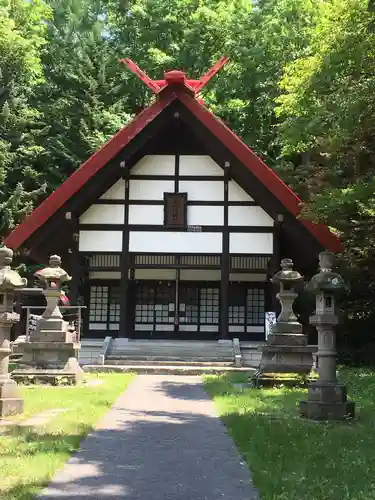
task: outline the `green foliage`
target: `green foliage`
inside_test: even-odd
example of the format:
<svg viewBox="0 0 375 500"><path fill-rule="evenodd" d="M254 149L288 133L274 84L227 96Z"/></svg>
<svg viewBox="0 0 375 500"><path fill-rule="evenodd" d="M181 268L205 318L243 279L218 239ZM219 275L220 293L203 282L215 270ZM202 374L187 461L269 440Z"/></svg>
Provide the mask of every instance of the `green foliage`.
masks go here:
<svg viewBox="0 0 375 500"><path fill-rule="evenodd" d="M374 2L367 0L261 0L253 1L147 0L0 0L0 235L4 235L24 218L42 198L51 192L104 142L152 100L153 94L119 63L119 58L130 57L153 78L161 78L166 70L180 67L191 77L199 77L223 54L230 55L230 62L202 93L206 104L237 132L303 199L305 216L327 224L340 234L346 248L342 261L342 271L351 284L351 293L345 305L348 322L344 330L348 334L351 325L369 332L369 342L375 326L374 203L374 125L375 57Z"/></svg>
<svg viewBox="0 0 375 500"><path fill-rule="evenodd" d="M351 292L345 305L348 320L347 327L353 327L353 334L345 339L355 344L354 332L358 335L358 327L361 322L362 343L366 336L371 340L375 316L374 288L375 272L374 258L375 254L375 201L374 194L375 182L374 143L373 139L375 115L373 101L375 86L375 33L368 29L371 18L366 0L331 1L321 3L322 9L320 19L312 35L306 55L287 65L280 86L283 92L278 99L279 132L278 139L281 148L287 175L299 184L298 189L305 200L304 215L333 227L340 233L346 248L342 260L342 271L351 284Z"/></svg>
<svg viewBox="0 0 375 500"><path fill-rule="evenodd" d="M36 129L40 115L39 111L29 103L34 87L43 81L43 70L40 58L40 54L45 44L46 21L49 19L50 11L42 2L35 0L28 2L21 0L0 0L0 7L0 173L0 231L3 232L17 223L33 208L33 203L44 189L43 184L33 182L37 174L30 166L30 161L41 152L42 148L36 144Z"/></svg>

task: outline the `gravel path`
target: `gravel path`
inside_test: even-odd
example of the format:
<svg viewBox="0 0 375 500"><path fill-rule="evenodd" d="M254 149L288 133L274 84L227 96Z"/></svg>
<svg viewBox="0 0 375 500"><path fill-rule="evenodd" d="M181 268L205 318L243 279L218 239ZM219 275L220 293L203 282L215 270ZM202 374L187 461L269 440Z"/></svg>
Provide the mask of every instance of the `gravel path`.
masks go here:
<svg viewBox="0 0 375 500"><path fill-rule="evenodd" d="M199 377L176 376L138 375L92 433L82 443L81 448L56 475L50 485L38 498L45 500L68 498L72 500L119 500L258 500L258 495L252 484L248 469L241 459L233 443L226 433L225 427L217 417L212 403L205 391Z"/></svg>

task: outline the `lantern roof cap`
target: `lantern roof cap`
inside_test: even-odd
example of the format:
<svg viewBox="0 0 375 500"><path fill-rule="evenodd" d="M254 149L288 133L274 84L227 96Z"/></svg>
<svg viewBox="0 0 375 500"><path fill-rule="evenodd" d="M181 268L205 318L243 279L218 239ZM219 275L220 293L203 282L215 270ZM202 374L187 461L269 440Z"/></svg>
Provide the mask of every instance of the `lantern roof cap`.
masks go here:
<svg viewBox="0 0 375 500"><path fill-rule="evenodd" d="M27 279L21 277L17 271L11 269L10 265L13 259L13 250L3 245L0 249L0 290L13 290L20 289L25 287L27 283Z"/></svg>

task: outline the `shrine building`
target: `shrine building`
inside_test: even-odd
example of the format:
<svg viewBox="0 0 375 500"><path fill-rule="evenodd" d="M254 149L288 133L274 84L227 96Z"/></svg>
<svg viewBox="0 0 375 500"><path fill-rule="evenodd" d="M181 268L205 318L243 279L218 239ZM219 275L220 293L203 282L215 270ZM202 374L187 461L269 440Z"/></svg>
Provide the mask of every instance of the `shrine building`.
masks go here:
<svg viewBox="0 0 375 500"><path fill-rule="evenodd" d="M12 249L22 248L35 262L47 263L50 254L62 256L63 267L73 276L69 294L71 304L84 303L88 308L85 314L83 333L86 338L122 337L133 339L153 339L216 340L237 338L248 341L265 339L265 312L277 310L270 278L278 269L282 257L292 257L296 269L307 275L315 271L318 253L323 250L339 251L342 245L327 227L299 219L300 200L254 152L202 103L197 94L225 62L225 57L199 80L189 80L182 71L166 72L164 80L152 81L131 60L123 60L156 95L154 102L140 113L105 144L44 201L4 241Z"/></svg>

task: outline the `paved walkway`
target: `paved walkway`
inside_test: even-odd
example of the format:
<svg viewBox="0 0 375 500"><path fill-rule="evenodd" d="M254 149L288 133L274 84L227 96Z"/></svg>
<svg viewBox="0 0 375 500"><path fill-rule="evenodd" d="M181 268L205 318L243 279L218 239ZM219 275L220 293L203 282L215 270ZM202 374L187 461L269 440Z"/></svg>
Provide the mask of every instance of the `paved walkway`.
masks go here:
<svg viewBox="0 0 375 500"><path fill-rule="evenodd" d="M81 448L66 464L62 471L58 472L50 485L39 497L44 500L68 498L72 500L119 500L258 500L258 495L252 484L248 470L236 450L223 425L217 417L212 403L203 388L199 377L179 376L139 375L115 404L98 426L96 430L83 441Z"/></svg>

